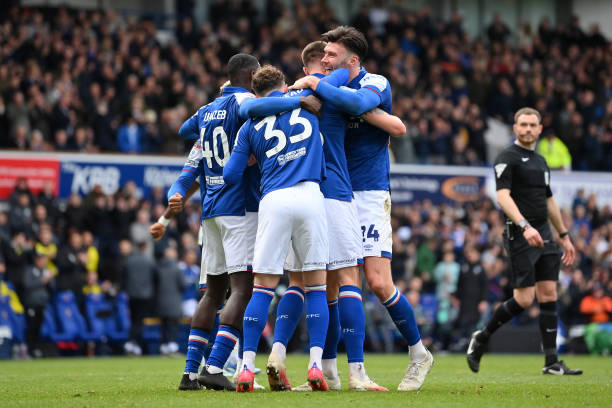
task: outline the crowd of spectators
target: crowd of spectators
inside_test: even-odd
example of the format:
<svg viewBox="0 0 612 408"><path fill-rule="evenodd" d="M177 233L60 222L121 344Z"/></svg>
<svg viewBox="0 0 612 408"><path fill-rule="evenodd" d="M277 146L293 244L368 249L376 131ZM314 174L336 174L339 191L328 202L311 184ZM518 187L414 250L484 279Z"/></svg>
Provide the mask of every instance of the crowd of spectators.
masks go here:
<svg viewBox="0 0 612 408"><path fill-rule="evenodd" d="M115 195L105 195L97 188L84 198L74 194L65 202L60 203L46 190L34 196L21 180L10 197L8 213L0 211L0 279L11 283L25 307L30 348L35 351L41 343L37 333L45 306L57 291L72 290L79 303L89 293L101 293L111 299L122 291L129 295L133 330L126 350L138 354L142 317L158 317L164 320L164 339L168 352L176 352L176 324L179 318L192 316L198 297L200 251L197 241L200 218L200 206L197 200L190 201L182 212L171 221L164 237L159 241L153 241L148 228L163 212L166 204L163 192L156 189L150 197L139 197L136 186L129 182ZM429 200L392 208L393 241L392 275L397 285L413 305L424 340L437 349L462 350L471 331L485 320L497 304L512 295L508 280L509 267L502 242L503 218L491 200L483 196L473 203L433 205ZM575 266L561 269L559 283L561 321L568 327L585 323L610 321L612 314L612 213L610 206L598 206L595 196L586 197L579 191L571 208L562 209L562 213L578 254ZM380 302L366 290L364 296L367 321L367 349L377 351L392 351L402 347L401 339ZM515 324L537 325L538 309L535 305L516 319ZM304 330L298 330L292 348L307 344Z"/></svg>
<svg viewBox="0 0 612 408"><path fill-rule="evenodd" d="M296 1L289 7L279 0L267 0L263 9L256 9L253 1L212 1L206 21L197 26L187 6L171 29L156 26L152 19L123 16L112 10L91 11L49 8L10 8L0 18L0 146L28 150L115 151L129 152L184 153L184 144L177 136L178 127L195 109L211 100L226 79L225 64L231 55L241 51L255 54L261 62L280 66L290 83L301 74L300 53L303 46L340 22L325 2ZM370 55L365 64L369 71L386 75L393 88L394 112L407 123L407 134L392 141L393 158L400 163L480 165L492 162L484 139L493 122L508 125L518 107L533 106L543 113L543 123L556 147L561 143L568 150L570 156L552 167L586 170L612 170L612 54L609 43L595 26L585 33L575 17L569 23L553 25L546 17L535 27L525 22L518 32L512 32L497 15L482 35L472 39L466 32L459 12L447 20L436 19L428 7L414 12L399 2L383 7L383 2L365 2L349 22L365 33L370 43Z"/></svg>

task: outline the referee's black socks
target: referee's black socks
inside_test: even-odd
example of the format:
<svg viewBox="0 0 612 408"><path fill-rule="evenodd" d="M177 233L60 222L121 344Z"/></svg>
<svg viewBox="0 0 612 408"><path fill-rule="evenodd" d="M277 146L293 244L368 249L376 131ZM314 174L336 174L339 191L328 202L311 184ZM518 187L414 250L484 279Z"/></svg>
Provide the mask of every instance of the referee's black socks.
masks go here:
<svg viewBox="0 0 612 408"><path fill-rule="evenodd" d="M524 310L516 301L513 297L500 305L494 312L493 316L489 322L476 338L478 342L487 343L491 335L504 324L519 314Z"/></svg>
<svg viewBox="0 0 612 408"><path fill-rule="evenodd" d="M542 338L543 349L545 354L545 367L555 363L558 360L556 347L557 327L558 323L557 318L556 300L551 302L544 302L539 304L540 310L539 324Z"/></svg>

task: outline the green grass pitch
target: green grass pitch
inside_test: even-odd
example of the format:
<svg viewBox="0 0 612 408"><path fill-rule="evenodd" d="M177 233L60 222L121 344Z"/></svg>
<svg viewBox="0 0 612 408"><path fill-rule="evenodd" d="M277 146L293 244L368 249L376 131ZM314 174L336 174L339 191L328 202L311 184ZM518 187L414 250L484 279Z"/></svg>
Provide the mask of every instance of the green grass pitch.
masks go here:
<svg viewBox="0 0 612 408"><path fill-rule="evenodd" d="M463 355L435 356L435 364L422 389L418 392L402 393L395 391L408 363L407 355L369 355L365 357L368 372L375 381L389 388L392 392L349 392L346 388L348 380L348 366L344 363L340 363L340 373L344 384L341 392L313 393L274 393L263 391L248 394L208 391L178 392L177 388L184 365L184 358L73 358L0 362L0 407L30 406L43 407L130 407L134 406L155 407L285 407L342 408L362 406L374 407L471 407L612 407L612 360L608 357L570 356L565 359L569 366L586 370L582 376L545 376L541 374L542 355L484 355L480 374L474 374L469 371ZM306 378L307 356L291 354L288 358L289 377L293 385L300 385ZM262 354L257 361L257 366L264 369L266 356ZM257 376L258 381L267 387L267 380L264 373ZM339 361L346 361L344 356L339 356Z"/></svg>

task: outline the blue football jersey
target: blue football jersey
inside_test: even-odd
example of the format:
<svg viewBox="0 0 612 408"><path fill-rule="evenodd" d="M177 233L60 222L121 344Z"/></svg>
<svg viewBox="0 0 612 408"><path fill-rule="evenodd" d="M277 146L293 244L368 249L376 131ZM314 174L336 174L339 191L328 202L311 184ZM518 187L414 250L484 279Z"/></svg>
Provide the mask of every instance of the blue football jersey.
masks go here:
<svg viewBox="0 0 612 408"><path fill-rule="evenodd" d="M390 168L388 147L389 141L389 135L383 130L357 117L350 117L348 121L345 149L350 177L353 191L376 190L389 190ZM369 73L362 67L360 74L347 84L349 89L357 89L366 88L377 94L380 99L379 108L390 114L392 110L392 97L390 85L387 79L383 76Z"/></svg>
<svg viewBox="0 0 612 408"><path fill-rule="evenodd" d="M345 141L347 121L346 116L330 103L323 102L319 124L322 133L324 138L324 151L327 171L326 178L321 184L321 190L325 198L335 199L345 201L351 201L353 197L352 188L345 151ZM321 74L313 74L320 78L325 77Z"/></svg>
<svg viewBox="0 0 612 408"><path fill-rule="evenodd" d="M323 152L322 139L319 129L319 120L312 114L299 108L292 111L260 118L249 119L240 129L234 151L248 155L253 154L257 160L259 169L261 173L261 190L262 196L272 191L292 186L302 181L311 181L319 183L325 178L325 161ZM281 92L276 91L269 96L283 96Z"/></svg>
<svg viewBox="0 0 612 408"><path fill-rule="evenodd" d="M258 182L259 177L257 168L248 168L241 183L229 186L223 182L223 168L229 159L238 131L244 120L238 114L240 103L244 100L255 96L242 88L229 86L223 89L222 95L209 104L202 107L192 117L188 119L182 127L189 130L188 134L194 134L199 135L199 150L195 145L191 152L188 162L191 162L191 167L204 169L200 179L201 183L206 183L205 195L202 201L202 219L228 215L244 215L246 211L257 211L260 196Z"/></svg>
<svg viewBox="0 0 612 408"><path fill-rule="evenodd" d="M319 123L319 127L324 140L323 147L326 165L326 179L321 183L320 188L325 198L329 198L344 201L352 201L353 195L353 191L351 181L349 174L347 160L345 150L345 142L347 122L347 116L339 110L331 103L323 101ZM305 90L291 91L288 96L315 94L310 89ZM323 78L322 74L312 74L318 77Z"/></svg>

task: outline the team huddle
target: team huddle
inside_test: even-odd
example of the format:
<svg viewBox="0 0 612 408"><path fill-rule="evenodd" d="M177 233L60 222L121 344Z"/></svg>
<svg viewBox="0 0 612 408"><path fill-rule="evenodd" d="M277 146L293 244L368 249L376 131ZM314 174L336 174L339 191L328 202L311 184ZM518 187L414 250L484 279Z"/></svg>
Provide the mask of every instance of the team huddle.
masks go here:
<svg viewBox="0 0 612 408"><path fill-rule="evenodd" d="M369 49L365 37L355 28L342 26L323 34L322 40L308 44L301 53L305 76L287 89L282 71L270 66L261 67L254 56L238 53L228 61L229 84L222 89L221 96L202 108L182 125L178 134L195 142L179 178L168 191L170 209L179 211L185 199L196 189L199 176L202 201L202 263L201 288L207 288L192 319L185 372L178 389L210 389L252 392L256 387L254 362L260 338L266 324L269 306L283 272L289 272L290 284L278 306L273 345L266 368L271 391L321 391L341 389L336 357L339 340L344 340L349 366L349 390L388 391L369 378L364 365L365 314L362 306L360 264L370 287L386 309L409 346L410 362L398 391L419 390L433 364L433 355L422 346L412 307L392 282L390 264L392 245L389 184L389 135L401 135L406 130L400 119L391 115L391 88L385 77L367 72L361 65ZM305 309L310 349L306 383L292 388L286 374L286 347ZM233 382L223 376L223 368L237 342L239 363Z"/></svg>

